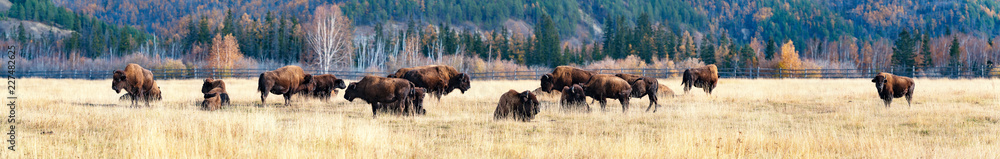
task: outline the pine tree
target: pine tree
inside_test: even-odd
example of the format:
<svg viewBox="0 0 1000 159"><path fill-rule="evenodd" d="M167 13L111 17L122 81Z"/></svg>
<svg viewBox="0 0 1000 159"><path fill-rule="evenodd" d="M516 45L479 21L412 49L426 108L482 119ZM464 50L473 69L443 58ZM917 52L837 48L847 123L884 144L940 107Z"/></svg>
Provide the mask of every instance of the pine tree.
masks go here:
<svg viewBox="0 0 1000 159"><path fill-rule="evenodd" d="M949 51L950 61L949 65L953 67L960 67L961 65L960 61L959 60L961 55L960 44L956 37L953 37Z"/></svg>
<svg viewBox="0 0 1000 159"><path fill-rule="evenodd" d="M930 40L929 36L925 33L922 37L921 42L921 54L923 57L922 67L932 67L934 66L929 44L929 40Z"/></svg>
<svg viewBox="0 0 1000 159"><path fill-rule="evenodd" d="M713 41L712 37L713 38L711 34L710 34L705 37L705 41L703 41L700 48L701 48L700 55L701 60L706 64L714 64L716 63L715 50Z"/></svg>
<svg viewBox="0 0 1000 159"><path fill-rule="evenodd" d="M913 66L915 66L915 56L914 52L915 42L914 38L908 31L904 30L898 34L899 36L895 43L895 47L893 48L892 63L897 66L900 66L906 68Z"/></svg>
<svg viewBox="0 0 1000 159"><path fill-rule="evenodd" d="M771 60L774 56L774 55L777 50L776 45L773 39L769 39L767 42L764 53L766 61L767 60Z"/></svg>

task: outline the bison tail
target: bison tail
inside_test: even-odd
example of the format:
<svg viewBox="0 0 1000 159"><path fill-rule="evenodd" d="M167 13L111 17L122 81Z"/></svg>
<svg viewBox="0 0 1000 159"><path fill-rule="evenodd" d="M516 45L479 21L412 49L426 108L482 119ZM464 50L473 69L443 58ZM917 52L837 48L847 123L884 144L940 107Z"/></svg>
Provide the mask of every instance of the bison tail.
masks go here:
<svg viewBox="0 0 1000 159"><path fill-rule="evenodd" d="M266 85L264 78L265 80L265 73L261 73L259 76L258 82L258 92L260 92L267 93L264 87L265 87L265 83Z"/></svg>

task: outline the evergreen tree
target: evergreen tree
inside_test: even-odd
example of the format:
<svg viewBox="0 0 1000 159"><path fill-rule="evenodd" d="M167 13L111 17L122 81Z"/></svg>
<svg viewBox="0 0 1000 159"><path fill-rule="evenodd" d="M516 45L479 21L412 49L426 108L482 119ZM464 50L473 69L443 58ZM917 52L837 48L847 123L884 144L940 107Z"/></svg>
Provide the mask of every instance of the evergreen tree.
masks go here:
<svg viewBox="0 0 1000 159"><path fill-rule="evenodd" d="M700 55L701 60L706 64L714 64L716 63L715 50L713 41L712 37L713 38L711 34L710 34L705 37L705 41L703 41L700 48L701 48Z"/></svg>
<svg viewBox="0 0 1000 159"><path fill-rule="evenodd" d="M953 67L959 67L961 66L960 59L961 53L959 40L958 42L957 37L953 37L949 51L950 61L949 65Z"/></svg>
<svg viewBox="0 0 1000 159"><path fill-rule="evenodd" d="M536 39L535 50L534 54L537 54L537 58L531 60L536 60L534 64L536 65L551 66L558 63L552 63L558 61L551 61L556 58L560 57L560 40L558 31L555 26L554 22L549 15L543 13L541 17L535 27L535 35Z"/></svg>
<svg viewBox="0 0 1000 159"><path fill-rule="evenodd" d="M929 40L930 40L929 36L925 33L924 33L921 40L921 54L923 57L922 66L925 67L932 67L934 66L929 44Z"/></svg>
<svg viewBox="0 0 1000 159"><path fill-rule="evenodd" d="M904 30L899 33L899 37L895 42L895 47L893 48L892 63L897 66L900 66L905 68L913 66L916 66L914 49L915 45L915 39L908 31Z"/></svg>
<svg viewBox="0 0 1000 159"><path fill-rule="evenodd" d="M769 39L766 44L764 53L766 61L767 60L771 60L774 56L777 50L776 45L773 39L774 38L770 39Z"/></svg>
<svg viewBox="0 0 1000 159"><path fill-rule="evenodd" d="M756 67L757 65L757 56L756 56L754 51L750 46L749 44L745 44L740 50L740 56L741 60L740 60L743 67L751 68L752 67Z"/></svg>

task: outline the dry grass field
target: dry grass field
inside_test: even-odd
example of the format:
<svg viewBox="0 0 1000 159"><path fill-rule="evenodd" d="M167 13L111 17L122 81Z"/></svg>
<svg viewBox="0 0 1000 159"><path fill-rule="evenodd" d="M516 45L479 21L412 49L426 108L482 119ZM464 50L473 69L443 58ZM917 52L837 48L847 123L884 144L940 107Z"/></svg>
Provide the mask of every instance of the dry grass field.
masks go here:
<svg viewBox="0 0 1000 159"><path fill-rule="evenodd" d="M160 80L164 101L151 103L151 107L131 108L128 101L119 101L108 80L20 79L18 83L19 99L17 152L1 151L0 158L1000 158L1000 79L959 80L945 79L917 79L913 105L908 107L904 99L896 99L891 108L884 107L869 79L794 79L776 80L722 79L713 95L709 96L699 89L683 94L679 79L660 79L680 96L660 100L662 106L657 113L644 112L648 99L634 99L628 113L622 113L618 101L610 100L607 112L567 113L559 111L557 97L541 96L543 110L532 122L494 121L492 114L500 94L508 90L532 90L540 86L536 80L508 81L473 81L472 88L463 95L457 91L437 101L429 97L425 104L427 116L372 116L370 106L359 100L348 102L340 95L329 102L299 98L290 106L283 106L281 96L269 95L267 106L259 107L256 79L225 79L234 105L214 112L199 110L201 80Z"/></svg>

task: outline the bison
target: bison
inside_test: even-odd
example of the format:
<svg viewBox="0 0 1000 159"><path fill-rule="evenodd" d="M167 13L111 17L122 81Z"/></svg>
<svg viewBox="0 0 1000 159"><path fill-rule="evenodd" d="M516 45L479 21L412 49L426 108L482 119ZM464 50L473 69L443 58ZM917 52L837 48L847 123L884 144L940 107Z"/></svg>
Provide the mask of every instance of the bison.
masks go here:
<svg viewBox="0 0 1000 159"><path fill-rule="evenodd" d="M562 95L560 99L560 103L563 110L577 109L579 107L585 108L586 112L590 112L590 108L586 101L586 96L583 87L578 84L575 84L571 86L565 86L562 90Z"/></svg>
<svg viewBox="0 0 1000 159"><path fill-rule="evenodd" d="M416 87L422 87L427 89L427 92L431 93L439 100L442 95L448 94L457 88L464 94L470 87L470 76L464 73L460 73L454 68L450 66L438 65L428 65L430 66L425 66L410 68L399 69L396 74L390 75L395 77L402 78L414 83ZM399 75L399 71L408 70L401 75Z"/></svg>
<svg viewBox="0 0 1000 159"><path fill-rule="evenodd" d="M909 107L911 101L915 86L914 81L910 78L902 76L898 76L888 73L883 72L876 75L872 80L876 87L879 97L883 100L886 107L890 107L893 98L900 98L905 96Z"/></svg>
<svg viewBox="0 0 1000 159"><path fill-rule="evenodd" d="M559 66L554 69L552 73L546 74L541 77L541 86L542 90L546 92L550 92L554 89L562 88L566 86L570 86L574 84L584 84L588 82L591 78L594 73L577 68L572 67L568 66Z"/></svg>
<svg viewBox="0 0 1000 159"><path fill-rule="evenodd" d="M705 66L696 68L690 68L684 71L682 81L682 85L684 89L686 95L692 86L700 88L703 88L706 93L711 94L713 89L715 88L719 77L717 67L713 64Z"/></svg>
<svg viewBox="0 0 1000 159"><path fill-rule="evenodd" d="M141 100L145 101L145 105L149 107L149 99L160 99L160 92L158 87L153 79L152 73L138 65L139 64L129 63L124 70L117 70L113 72L113 81L112 86L116 93L120 93L122 89L127 91L134 107Z"/></svg>
<svg viewBox="0 0 1000 159"><path fill-rule="evenodd" d="M539 113L539 102L534 94L529 91L525 91L520 93L512 89L505 93L501 96L494 114L494 119L497 120L511 118L525 122L529 121L533 119L535 115Z"/></svg>
<svg viewBox="0 0 1000 159"><path fill-rule="evenodd" d="M335 95L336 89L343 89L347 87L343 79L338 79L335 75L328 74L319 75L313 76L312 80L312 84L308 85L313 91L309 92L305 92L315 98L323 100L329 100L331 96Z"/></svg>
<svg viewBox="0 0 1000 159"><path fill-rule="evenodd" d="M144 78L145 78L149 81L153 81L152 84L155 87L152 87L143 95L149 99L147 100L158 101L162 100L162 96L159 88L153 79L153 75L150 70L144 69L143 68L143 72ZM132 98L131 99L132 94L131 93L127 93L119 98L123 101L126 100L131 100Z"/></svg>
<svg viewBox="0 0 1000 159"><path fill-rule="evenodd" d="M628 74L618 74L614 75L627 81L632 88L631 95L634 98L641 98L644 96L648 95L650 103L646 111L649 112L651 107L655 113L659 106L658 100L659 86L660 85L656 79L654 78L644 76ZM652 107L655 105L657 107Z"/></svg>
<svg viewBox="0 0 1000 159"><path fill-rule="evenodd" d="M203 110L207 110L212 111L219 109L223 106L221 105L225 103L229 100L227 99L228 95L224 96L225 92L224 88L220 87L216 87L209 90L210 91L205 91L204 96L205 100L202 102L201 106Z"/></svg>
<svg viewBox="0 0 1000 159"><path fill-rule="evenodd" d="M206 78L201 89L201 92L207 96L209 95L207 94L215 94L218 96L220 96L220 100L222 105L229 105L230 103L230 98L227 92L225 83L224 81L210 78Z"/></svg>
<svg viewBox="0 0 1000 159"><path fill-rule="evenodd" d="M273 71L268 71L260 74L259 79L258 91L261 93L261 106L263 106L269 93L271 93L284 96L285 101L285 105L290 105L291 96L297 92L312 92L312 90L307 86L312 84L312 75L305 73L299 66L289 65L277 69Z"/></svg>
<svg viewBox="0 0 1000 159"><path fill-rule="evenodd" d="M344 98L349 101L359 98L372 105L373 116L377 115L377 112L383 110L392 110L394 111L411 110L406 108L413 107L413 104L409 97L422 92L414 91L414 84L404 79L396 78L389 78L367 75L359 81L350 83L345 90ZM398 102L411 102L409 103L396 103ZM422 112L421 110L417 110L414 108L415 111Z"/></svg>
<svg viewBox="0 0 1000 159"><path fill-rule="evenodd" d="M587 84L582 85L586 95L592 98L600 103L603 111L607 103L606 97L619 100L623 108L623 112L627 111L629 104L630 95L632 91L631 86L625 80L612 75L600 74L596 75L593 75Z"/></svg>

